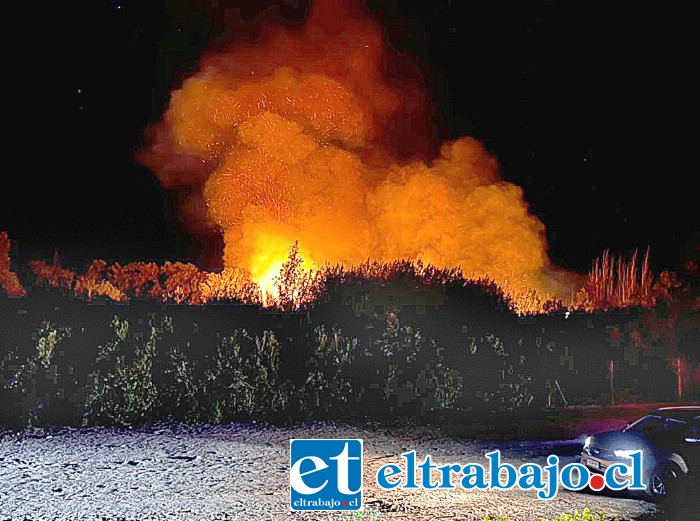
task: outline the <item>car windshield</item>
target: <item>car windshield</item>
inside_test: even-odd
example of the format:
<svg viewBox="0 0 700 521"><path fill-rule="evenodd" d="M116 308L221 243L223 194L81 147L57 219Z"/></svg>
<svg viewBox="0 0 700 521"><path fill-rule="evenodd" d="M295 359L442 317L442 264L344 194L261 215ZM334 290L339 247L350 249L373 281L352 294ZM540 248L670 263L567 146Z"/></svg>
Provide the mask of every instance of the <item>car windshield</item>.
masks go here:
<svg viewBox="0 0 700 521"><path fill-rule="evenodd" d="M676 437L677 436L693 436L698 431L697 418L693 421L688 422L683 419L668 417L664 418L657 415L647 415L634 422L623 430L627 432L633 432L644 433L648 435L660 435Z"/></svg>
<svg viewBox="0 0 700 521"><path fill-rule="evenodd" d="M664 422L660 416L650 415L641 418L629 425L624 431L641 432L647 432L652 431L661 430Z"/></svg>

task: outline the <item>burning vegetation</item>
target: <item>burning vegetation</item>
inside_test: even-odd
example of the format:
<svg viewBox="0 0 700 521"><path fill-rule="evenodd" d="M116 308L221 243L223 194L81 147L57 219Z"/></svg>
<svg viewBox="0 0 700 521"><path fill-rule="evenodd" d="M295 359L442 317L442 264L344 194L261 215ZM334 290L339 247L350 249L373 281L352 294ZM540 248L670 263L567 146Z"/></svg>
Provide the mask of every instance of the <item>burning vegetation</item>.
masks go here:
<svg viewBox="0 0 700 521"><path fill-rule="evenodd" d="M389 262L368 261L351 267L338 264L306 269L296 242L278 271L272 278L270 290L266 291L243 269L228 266L219 272L205 271L190 263L170 262L163 264L141 262L109 264L102 260L93 260L82 274L61 266L57 254L51 263L39 260L29 262L35 285L64 289L68 293L90 300L101 296L122 304L132 298L148 298L174 304L201 305L210 303L233 302L289 311L299 310L321 299L329 285L355 285L365 283L387 284L403 280L420 287L478 285L487 293L495 295L517 314L526 315L571 310L590 312L631 307L651 307L661 301L673 301L672 293L682 286L673 272L663 271L656 280L650 270L649 250L639 265L636 250L628 260L605 252L601 258L596 259L584 285L566 301L559 299L542 300L535 290L515 292L491 278L467 278L459 268L443 268L406 259ZM0 236L0 280L2 292L12 296L27 296L26 292L15 272L10 271L10 241L4 231Z"/></svg>
<svg viewBox="0 0 700 521"><path fill-rule="evenodd" d="M184 227L201 238L224 236L223 271L211 273L181 262L111 264L95 259L81 275L60 266L59 260L30 262L37 283L65 289L89 299L102 295L120 303L137 296L183 304L231 301L295 310L319 298L329 282L368 281L386 282L401 276L422 285L479 283L502 298L516 314L532 314L567 308L587 310L653 305L656 295L647 252L640 266L636 251L629 261L607 254L596 261L588 279L557 269L549 262L543 222L529 212L520 187L501 180L497 161L476 139L465 137L443 143L432 157L426 97L417 73L408 74L395 66L399 57L386 46L381 28L350 1L315 1L304 27L264 25L255 40L242 37L225 48L204 55L198 71L173 92L163 119L148 130L149 142L138 158L153 170L163 187L176 194ZM4 233L0 237L0 288L9 295L25 295L17 275L10 270L9 241Z"/></svg>
<svg viewBox="0 0 700 521"><path fill-rule="evenodd" d="M24 296L26 293L19 280L16 273L11 270L10 250L11 246L9 238L6 232L0 232L0 290L5 293L11 296Z"/></svg>
<svg viewBox="0 0 700 521"><path fill-rule="evenodd" d="M459 267L466 278L494 280L516 300L535 291L540 302L570 293L573 281L565 275L555 278L548 257L543 223L529 212L521 188L500 179L498 163L476 139L462 138L442 144L436 157L429 157L425 96L418 80L388 76L396 57L386 47L380 27L348 2L315 2L303 28L265 26L258 42L238 41L223 50L204 55L199 70L174 91L162 121L150 130L151 142L139 158L154 171L164 187L179 192L183 223L199 234L220 233L224 238L223 265L241 270L274 298L274 281L295 242L306 272L328 265L361 266L405 261L446 268Z"/></svg>

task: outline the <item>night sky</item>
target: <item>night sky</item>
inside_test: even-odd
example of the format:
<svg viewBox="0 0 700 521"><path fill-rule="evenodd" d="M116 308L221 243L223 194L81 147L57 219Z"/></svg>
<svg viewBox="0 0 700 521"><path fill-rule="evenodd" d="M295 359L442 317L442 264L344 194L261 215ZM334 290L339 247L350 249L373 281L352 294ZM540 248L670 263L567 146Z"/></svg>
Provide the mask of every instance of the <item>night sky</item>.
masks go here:
<svg viewBox="0 0 700 521"><path fill-rule="evenodd" d="M637 5L632 9L565 2L523 2L515 9L507 2L411 2L373 0L367 3L369 11L384 24L391 46L411 56L424 73L438 119L435 132L439 140L472 134L500 159L503 177L523 187L532 211L547 225L551 259L563 267L585 271L604 248L620 254L651 245L655 268L674 267L685 259L693 237L700 243L695 117L690 113L698 90L691 13ZM7 149L0 210L0 229L10 232L19 261L51 256L57 247L65 264L80 268L93 257L114 261L184 259L197 261L197 249L179 229L175 209L150 172L137 164L132 155L143 145L143 129L162 115L171 90L196 69L200 53L225 32L225 8L242 5L242 15L251 21L268 2L213 0L94 0L42 6L32 5L10 19L21 37L6 52L6 82L12 91L5 108L21 107L23 116L16 126L18 149ZM299 23L308 7L302 2L287 2L279 10L290 23Z"/></svg>

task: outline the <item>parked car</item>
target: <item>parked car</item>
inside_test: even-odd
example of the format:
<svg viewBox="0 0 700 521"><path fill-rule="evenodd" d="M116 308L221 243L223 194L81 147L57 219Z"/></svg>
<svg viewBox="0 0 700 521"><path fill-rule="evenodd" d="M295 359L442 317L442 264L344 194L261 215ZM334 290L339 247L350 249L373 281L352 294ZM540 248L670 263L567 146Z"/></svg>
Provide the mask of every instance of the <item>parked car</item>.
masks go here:
<svg viewBox="0 0 700 521"><path fill-rule="evenodd" d="M689 491L693 489L700 491L700 428L700 406L661 407L629 424L623 430L606 432L588 437L585 442L580 457L581 463L593 472L602 474L612 464L629 462L629 452L639 450L643 452L643 477L646 488L646 497L655 500L661 500L682 490Z"/></svg>

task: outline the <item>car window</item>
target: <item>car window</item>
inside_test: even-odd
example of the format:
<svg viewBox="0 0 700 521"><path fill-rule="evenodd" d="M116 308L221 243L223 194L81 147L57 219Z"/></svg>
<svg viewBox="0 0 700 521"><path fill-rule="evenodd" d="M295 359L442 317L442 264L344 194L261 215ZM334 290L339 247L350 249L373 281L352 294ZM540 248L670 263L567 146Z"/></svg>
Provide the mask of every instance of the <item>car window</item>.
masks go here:
<svg viewBox="0 0 700 521"><path fill-rule="evenodd" d="M653 415L649 415L639 419L631 424L627 427L626 431L639 432L650 432L659 431L663 429L664 423L661 417Z"/></svg>
<svg viewBox="0 0 700 521"><path fill-rule="evenodd" d="M688 429L688 425L685 421L672 418L667 418L664 424L664 431L672 435L682 436L686 434Z"/></svg>

